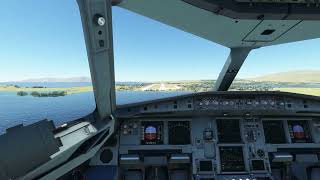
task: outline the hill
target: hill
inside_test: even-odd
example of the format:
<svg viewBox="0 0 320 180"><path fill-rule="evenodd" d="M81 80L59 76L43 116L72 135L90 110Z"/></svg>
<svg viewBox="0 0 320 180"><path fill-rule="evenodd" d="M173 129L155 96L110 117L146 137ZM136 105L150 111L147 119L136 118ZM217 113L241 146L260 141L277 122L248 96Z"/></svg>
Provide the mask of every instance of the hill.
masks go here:
<svg viewBox="0 0 320 180"><path fill-rule="evenodd" d="M277 73L265 75L250 79L251 80L258 81L262 81L281 82L288 82L299 83L306 82L315 83L320 82L320 70L302 70L300 71L293 71Z"/></svg>
<svg viewBox="0 0 320 180"><path fill-rule="evenodd" d="M72 77L70 78L40 78L30 79L26 79L19 82L91 82L91 79L88 77Z"/></svg>
<svg viewBox="0 0 320 180"><path fill-rule="evenodd" d="M272 82L280 82L301 83L320 83L320 70L301 70L297 71L293 71L276 73L259 76L254 78L242 79L237 79L234 81L256 81L263 82L267 81ZM91 81L90 77L73 77L69 78L44 78L26 79L18 82L91 82ZM151 82L147 83L143 82L116 82L117 85L144 85L157 84L161 84L161 82ZM193 83L202 84L207 82L208 81L199 80L197 81L169 81L165 83L173 84L171 83L178 84L188 84ZM214 80L208 80L210 84L212 84Z"/></svg>

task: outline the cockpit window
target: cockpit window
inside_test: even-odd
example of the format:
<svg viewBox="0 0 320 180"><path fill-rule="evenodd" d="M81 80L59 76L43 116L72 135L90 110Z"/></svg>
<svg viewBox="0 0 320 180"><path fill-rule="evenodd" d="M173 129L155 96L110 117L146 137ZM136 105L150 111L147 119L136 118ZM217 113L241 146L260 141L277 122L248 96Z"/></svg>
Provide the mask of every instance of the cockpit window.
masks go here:
<svg viewBox="0 0 320 180"><path fill-rule="evenodd" d="M151 94L163 94L185 92L195 92L210 91L214 86L215 80L218 76L228 56L230 49L217 44L158 22L117 7L112 10L114 10L113 21L114 35L115 67L117 86L117 91L142 91Z"/></svg>
<svg viewBox="0 0 320 180"><path fill-rule="evenodd" d="M21 124L28 125L40 120L46 119L53 120L58 125L83 117L94 111L96 107L90 75L89 66L79 10L75 0L66 2L60 0L56 1L27 1L21 2L8 0L3 2L0 8L0 20L3 26L0 31L1 44L0 65L0 133L4 132L6 128ZM113 7L113 30L117 103L118 105L138 102L196 92L212 90L215 80L229 53L229 49L211 42L117 7Z"/></svg>
<svg viewBox="0 0 320 180"><path fill-rule="evenodd" d="M319 96L320 94L320 62L319 64L320 54L316 45L320 43L320 39L316 39L312 40L309 40L260 48L252 51L247 58L231 86L229 90L232 91L280 91L298 93Z"/></svg>
<svg viewBox="0 0 320 180"><path fill-rule="evenodd" d="M84 39L80 15L76 1L26 0L28 1L8 0L1 1L0 12L0 20L1 24L0 35L0 128L0 133L3 133L5 129L22 123L26 125L45 119L53 120L57 126L69 121L74 120L85 116L94 111L95 105Z"/></svg>

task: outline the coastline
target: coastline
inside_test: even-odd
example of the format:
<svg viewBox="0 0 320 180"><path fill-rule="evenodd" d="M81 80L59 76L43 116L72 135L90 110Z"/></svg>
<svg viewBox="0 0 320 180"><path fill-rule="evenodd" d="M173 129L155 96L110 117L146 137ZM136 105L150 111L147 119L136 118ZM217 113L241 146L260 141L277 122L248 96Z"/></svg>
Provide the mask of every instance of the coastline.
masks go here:
<svg viewBox="0 0 320 180"><path fill-rule="evenodd" d="M20 87L18 88L14 86L0 86L0 92L2 91L13 92L17 92L21 91L28 92L35 92L33 91L40 92L47 92L60 91L64 91L68 93L66 94L73 94L77 93L88 92L93 91L92 86L73 87L67 88L42 88L24 87Z"/></svg>
<svg viewBox="0 0 320 180"><path fill-rule="evenodd" d="M60 92L64 92L67 94L74 94L88 92L92 92L94 87L90 86L68 87L62 88L52 88L44 87L40 88L30 87L25 87L5 86L1 86L0 84L0 92L25 92L29 93L36 92L41 93ZM270 91L279 91L295 93L302 94L317 96L320 96L320 88L313 88L295 87L291 87L287 88L283 87L284 88L270 88L269 92ZM123 86L116 86L116 90L119 91L150 91L151 90L146 90L142 90L141 88L136 88L128 86L128 87L123 88ZM151 91L165 92L178 92L182 90L178 88L176 89L171 89L165 90L167 89L157 90L152 90ZM201 91L202 90L196 88L196 91L193 92ZM246 91L246 88L242 90Z"/></svg>

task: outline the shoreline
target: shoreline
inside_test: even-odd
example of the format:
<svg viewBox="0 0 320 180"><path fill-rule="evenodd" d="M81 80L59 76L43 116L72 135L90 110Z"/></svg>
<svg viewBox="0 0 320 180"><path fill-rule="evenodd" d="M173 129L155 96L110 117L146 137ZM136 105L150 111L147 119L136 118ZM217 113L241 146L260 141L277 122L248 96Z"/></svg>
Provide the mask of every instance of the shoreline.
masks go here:
<svg viewBox="0 0 320 180"><path fill-rule="evenodd" d="M92 86L83 86L79 87L63 88L41 88L23 87L19 87L19 88L12 86L0 86L0 93L1 91L12 92L17 92L21 91L26 92L49 92L60 91L64 91L68 93L66 94L73 94L77 93L88 92L93 91Z"/></svg>
<svg viewBox="0 0 320 180"><path fill-rule="evenodd" d="M66 92L66 95L81 93L88 92L92 92L94 87L90 86L69 87L67 88L49 88L45 87L39 88L29 87L25 87L5 86L1 86L0 84L0 92L17 92L15 93L22 92L26 92L30 94L30 93L35 92L42 93L63 92L61 91ZM285 87L281 88L273 88L269 90L272 91L278 91L295 93L302 94L317 96L320 96L320 88L313 88L295 87L283 88ZM121 86L117 86L115 91L137 91L146 92L150 91L155 92L177 92L181 91L181 89L177 89L173 90L174 89L166 90L164 89L159 91L149 90L144 90L144 91L140 88L121 88Z"/></svg>

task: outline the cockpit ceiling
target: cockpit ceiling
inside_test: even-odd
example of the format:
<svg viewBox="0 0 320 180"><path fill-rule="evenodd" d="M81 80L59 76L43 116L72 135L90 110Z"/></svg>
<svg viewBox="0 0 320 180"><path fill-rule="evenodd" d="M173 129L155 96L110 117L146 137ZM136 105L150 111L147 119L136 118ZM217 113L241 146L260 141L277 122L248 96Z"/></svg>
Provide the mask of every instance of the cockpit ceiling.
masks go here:
<svg viewBox="0 0 320 180"><path fill-rule="evenodd" d="M319 4L319 1L317 0L234 0L237 2L247 2L262 3L283 3L281 4L287 3L302 4Z"/></svg>
<svg viewBox="0 0 320 180"><path fill-rule="evenodd" d="M291 4L290 7L296 6L301 8L297 13L288 15L288 4L277 4L275 11L272 13L271 3L263 3L256 6L261 8L256 8L248 13L238 13L239 17L232 17L227 9L223 9L217 12L209 10L200 6L209 2L213 4L214 0L164 0L123 0L118 6L158 21L168 25L230 48L241 47L250 47L254 48L259 47L286 43L316 38L320 38L320 8L313 4L308 6L305 4ZM302 7L310 7L309 11L304 12ZM231 0L225 0L220 2L231 2ZM256 14L252 16L255 12Z"/></svg>
<svg viewBox="0 0 320 180"><path fill-rule="evenodd" d="M320 2L319 0L222 0L182 0L193 5L200 8L205 9L214 13L232 18L239 19L258 19L287 20L320 20L319 6Z"/></svg>

